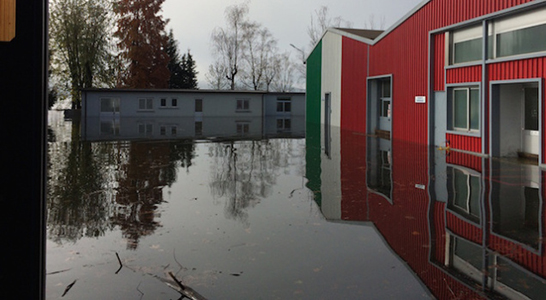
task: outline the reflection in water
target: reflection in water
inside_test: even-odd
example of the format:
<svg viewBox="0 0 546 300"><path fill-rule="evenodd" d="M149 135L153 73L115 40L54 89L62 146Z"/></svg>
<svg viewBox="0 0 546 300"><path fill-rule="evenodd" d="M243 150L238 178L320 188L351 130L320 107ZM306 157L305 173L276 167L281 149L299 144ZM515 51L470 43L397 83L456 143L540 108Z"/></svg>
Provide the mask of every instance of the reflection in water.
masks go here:
<svg viewBox="0 0 546 300"><path fill-rule="evenodd" d="M366 298L434 297L440 299L541 299L546 292L546 259L544 253L544 172L536 166L512 160L490 159L459 152L447 152L401 141L388 141L330 127L328 148L324 144L322 128L308 127L305 139L272 138L287 136L288 126L294 130L295 120L267 122L255 136L240 138L235 136L253 133L253 121L247 129L235 120L228 121L231 133L214 142L196 142L193 138L210 138L200 135L210 132L206 120L191 120L189 129L177 123L175 131L166 125L164 130L154 125L174 122L152 121L150 139L96 136L101 142L79 140L79 122L75 120L64 125L50 128L48 178L48 239L60 247L94 240L93 247L103 247L106 253L117 247L111 245L101 246L119 232L124 249L135 255L123 261L130 273L153 274L154 280L168 271L179 271L180 278L211 298L299 298L303 299ZM69 272L63 282L49 281L62 286L73 281ZM389 261L391 254L381 241L382 239L398 257ZM109 264L88 259L82 265ZM387 278L396 284L373 281L379 278ZM53 269L66 269L56 260ZM109 133L121 135L123 127ZM114 257L114 265L112 274L119 268ZM138 136L138 125L130 126ZM149 264L133 265L149 259ZM194 137L181 135L188 130ZM102 275L109 280L121 278ZM314 216L317 207L322 216Z"/></svg>
<svg viewBox="0 0 546 300"><path fill-rule="evenodd" d="M310 178L309 187L320 184L322 197L317 203L329 220L346 222L363 221L372 222L392 249L404 260L435 297L440 299L497 298L522 299L541 299L546 292L546 258L544 254L544 195L543 182L544 172L536 166L509 160L489 159L458 152L446 152L410 143L372 138L341 130L339 135L333 134L332 149L339 149L339 156L336 163L330 163L330 153L315 153L308 163L318 158L322 161L319 167L308 166L308 170L316 170L322 173L319 179ZM341 179L332 178L326 174L340 174ZM365 153L368 161L364 162L359 158ZM364 177L367 190L361 191ZM307 138L308 143L314 140Z"/></svg>
<svg viewBox="0 0 546 300"><path fill-rule="evenodd" d="M155 221L157 205L163 202L162 189L175 181L178 168L189 168L194 155L194 146L192 141L176 140L178 141L150 143L144 141L130 142L121 141L106 143L94 143L79 140L79 123L77 119L72 121L72 140L59 143L53 143L49 145L48 234L49 238L61 244L63 240L74 242L83 237L99 237L118 225L127 241L127 249L135 249L141 237L153 234L160 222Z"/></svg>
<svg viewBox="0 0 546 300"><path fill-rule="evenodd" d="M288 156L302 150L295 148L289 140L279 140L243 141L211 144L208 155L213 158L214 164L210 171L210 188L215 198L225 198L226 205L225 210L227 218L242 221L248 228L248 215L245 209L255 206L260 200L269 196L281 169L289 165Z"/></svg>

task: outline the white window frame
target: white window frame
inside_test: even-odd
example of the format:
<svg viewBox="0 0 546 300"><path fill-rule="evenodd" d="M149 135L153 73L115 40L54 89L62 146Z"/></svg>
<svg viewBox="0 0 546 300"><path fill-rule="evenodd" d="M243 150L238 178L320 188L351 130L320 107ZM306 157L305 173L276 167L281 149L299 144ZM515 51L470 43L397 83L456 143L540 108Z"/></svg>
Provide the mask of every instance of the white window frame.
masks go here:
<svg viewBox="0 0 546 300"><path fill-rule="evenodd" d="M452 131L466 132L479 133L481 129L481 118L482 120L481 111L481 95L479 86L463 86L459 87L455 87L451 88L451 122L450 126ZM467 120L466 128L456 127L455 122L456 114L455 91L466 90L466 112ZM478 102L479 100L478 121L478 129L471 129L471 90L477 90L479 97Z"/></svg>

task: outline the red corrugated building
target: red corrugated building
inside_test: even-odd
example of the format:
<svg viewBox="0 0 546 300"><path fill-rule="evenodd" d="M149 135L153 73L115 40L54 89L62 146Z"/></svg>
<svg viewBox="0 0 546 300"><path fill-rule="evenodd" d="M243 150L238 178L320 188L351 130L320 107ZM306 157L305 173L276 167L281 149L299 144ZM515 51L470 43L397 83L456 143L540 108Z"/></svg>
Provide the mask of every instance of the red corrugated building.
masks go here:
<svg viewBox="0 0 546 300"><path fill-rule="evenodd" d="M390 139L442 146L486 156L515 156L522 154L538 158L540 165L544 164L544 79L546 75L546 0L430 0L424 1L391 28L383 32L363 30L331 28L327 30L308 58L307 91L307 118L309 122L332 125L335 130L344 129L382 136Z"/></svg>
<svg viewBox="0 0 546 300"><path fill-rule="evenodd" d="M385 32L332 28L326 31L307 59L306 129L308 186L315 192L317 201L327 219L372 222L393 250L405 261L434 296L441 299L460 298L542 298L546 290L545 224L546 216L544 177L545 156L544 82L546 75L546 0L425 0ZM496 158L523 156L535 158L539 163L521 165Z"/></svg>

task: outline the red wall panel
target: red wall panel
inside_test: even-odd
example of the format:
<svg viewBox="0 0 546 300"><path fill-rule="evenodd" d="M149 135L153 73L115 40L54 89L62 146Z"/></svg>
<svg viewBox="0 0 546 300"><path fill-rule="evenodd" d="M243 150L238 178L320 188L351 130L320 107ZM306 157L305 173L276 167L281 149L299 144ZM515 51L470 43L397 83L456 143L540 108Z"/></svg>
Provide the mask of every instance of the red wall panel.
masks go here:
<svg viewBox="0 0 546 300"><path fill-rule="evenodd" d="M449 211L446 211L446 220L447 228L452 231L456 235L465 239L481 245L483 236L481 228L460 218L456 215Z"/></svg>
<svg viewBox="0 0 546 300"><path fill-rule="evenodd" d="M341 191L342 195L341 206L341 220L363 221L367 221L367 199L366 195L367 191L366 178L366 153L367 137L363 134L357 134L353 131L341 129Z"/></svg>
<svg viewBox="0 0 546 300"><path fill-rule="evenodd" d="M430 31L518 5L532 1L530 0L505 0L501 1L485 0L432 0L416 12L376 44L370 48L370 76L393 74L392 113L392 138L421 143L427 143L428 126L427 105L415 104L415 96L427 95L428 71L429 35ZM472 81L481 79L481 72L473 71Z"/></svg>
<svg viewBox="0 0 546 300"><path fill-rule="evenodd" d="M341 128L364 133L366 132L366 100L367 94L366 90L368 45L343 36L342 41L342 63L341 86Z"/></svg>
<svg viewBox="0 0 546 300"><path fill-rule="evenodd" d="M474 66L470 66L458 68L453 68L446 70L446 78L447 84L463 83L476 82L480 82L482 78L482 65L476 65Z"/></svg>
<svg viewBox="0 0 546 300"><path fill-rule="evenodd" d="M489 77L491 81L500 80L506 80L519 79L544 77L546 69L546 58L540 57L541 58L536 58L504 62L490 64L488 65Z"/></svg>
<svg viewBox="0 0 546 300"><path fill-rule="evenodd" d="M466 153L454 151L452 151L447 154L446 159L447 163L472 169L481 173L482 169L482 157Z"/></svg>
<svg viewBox="0 0 546 300"><path fill-rule="evenodd" d="M482 148L481 144L482 140L480 137L476 137L461 135L446 133L446 141L449 142L450 147L456 149L480 153L482 152Z"/></svg>
<svg viewBox="0 0 546 300"><path fill-rule="evenodd" d="M444 33L438 34L434 36L434 64L433 73L434 71L433 78L434 82L433 85L434 91L443 91L445 88L445 50L446 52L445 45L445 35Z"/></svg>

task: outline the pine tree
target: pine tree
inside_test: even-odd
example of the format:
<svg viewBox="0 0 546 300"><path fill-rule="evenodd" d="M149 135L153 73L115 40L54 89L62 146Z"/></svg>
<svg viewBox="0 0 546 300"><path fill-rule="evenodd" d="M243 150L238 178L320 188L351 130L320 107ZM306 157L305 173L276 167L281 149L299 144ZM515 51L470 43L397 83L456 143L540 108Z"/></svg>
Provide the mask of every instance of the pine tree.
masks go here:
<svg viewBox="0 0 546 300"><path fill-rule="evenodd" d="M191 54L189 49L187 53L183 55L181 64L182 66L183 76L184 80L183 81L183 85L185 89L198 89L197 74L195 60L194 62L193 57Z"/></svg>
<svg viewBox="0 0 546 300"><path fill-rule="evenodd" d="M166 23L159 14L162 5L165 0L119 0L114 10L118 15L118 29L115 34L119 39L120 57L125 61L126 69L121 72L118 82L118 86L132 88L164 88L168 87L170 75L168 67L169 61L169 56L165 50L167 47L168 37L165 33L165 27Z"/></svg>
<svg viewBox="0 0 546 300"><path fill-rule="evenodd" d="M170 73L169 86L170 89L180 89L184 88L184 72L182 68L182 63L179 52L177 42L174 38L172 28L168 35L168 40L167 44L166 51L170 59L168 67Z"/></svg>

